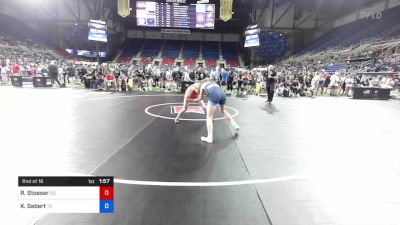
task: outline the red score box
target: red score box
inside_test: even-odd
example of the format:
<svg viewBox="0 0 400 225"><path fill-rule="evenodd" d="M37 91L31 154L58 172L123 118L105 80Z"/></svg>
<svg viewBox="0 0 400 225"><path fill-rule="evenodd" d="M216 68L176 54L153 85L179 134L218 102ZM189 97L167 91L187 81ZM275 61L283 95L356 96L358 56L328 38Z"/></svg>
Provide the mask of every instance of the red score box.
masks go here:
<svg viewBox="0 0 400 225"><path fill-rule="evenodd" d="M100 189L100 200L114 200L114 187L109 187L101 186Z"/></svg>

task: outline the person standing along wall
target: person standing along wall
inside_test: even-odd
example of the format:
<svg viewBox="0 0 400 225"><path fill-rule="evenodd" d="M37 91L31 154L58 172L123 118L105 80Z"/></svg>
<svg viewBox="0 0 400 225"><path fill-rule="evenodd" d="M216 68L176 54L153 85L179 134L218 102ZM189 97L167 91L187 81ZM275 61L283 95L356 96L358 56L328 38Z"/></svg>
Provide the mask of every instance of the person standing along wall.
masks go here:
<svg viewBox="0 0 400 225"><path fill-rule="evenodd" d="M55 61L53 61L49 64L48 69L48 75L51 79L52 84L54 84L54 82L55 80L60 88L61 86L61 84L58 78L58 67Z"/></svg>
<svg viewBox="0 0 400 225"><path fill-rule="evenodd" d="M277 77L277 74L273 66L271 64L268 68L268 76L266 84L266 87L268 98L265 102L272 103L273 98L274 94L276 81Z"/></svg>

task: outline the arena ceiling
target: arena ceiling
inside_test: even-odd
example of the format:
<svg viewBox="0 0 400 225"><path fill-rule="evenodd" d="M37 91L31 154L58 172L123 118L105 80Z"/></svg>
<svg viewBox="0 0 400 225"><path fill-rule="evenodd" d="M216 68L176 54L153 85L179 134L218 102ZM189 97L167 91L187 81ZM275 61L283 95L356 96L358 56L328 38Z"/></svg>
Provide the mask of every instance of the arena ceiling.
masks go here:
<svg viewBox="0 0 400 225"><path fill-rule="evenodd" d="M330 21L350 13L362 7L380 2L385 0L233 0L233 12L234 12L232 20L225 22L217 19L215 26L217 32L234 32L241 33L251 22L251 15L255 4L256 12L256 19L264 13L271 12L271 9L289 4L293 4L296 9L295 17L286 19L290 19L301 20L311 13L318 14L320 19L324 19ZM131 0L132 11L130 16L124 19L114 15L109 19L123 23L126 29L144 29L146 28L136 26L135 10L136 0ZM89 2L93 5L98 5L101 7L110 9L115 12L117 11L117 0L80 0L80 2L85 3ZM15 0L8 3L15 3L12 8L18 8L18 11L22 12L29 9L29 7L22 7L27 4L23 4L24 0ZM43 7L42 8L52 5L53 1L51 0L31 0L30 2L32 3L37 1L42 3ZM209 2L217 5L217 10L216 14L219 15L219 8L220 0L209 0ZM196 3L198 0L186 0L187 3ZM165 0L155 0L161 2L165 2ZM50 9L47 11L55 11Z"/></svg>
<svg viewBox="0 0 400 225"><path fill-rule="evenodd" d="M355 11L360 8L371 5L373 3L377 3L385 0L275 0L279 2L289 1L294 3L298 9L306 11L312 11L317 12L323 16L330 19L336 19L340 17Z"/></svg>
<svg viewBox="0 0 400 225"><path fill-rule="evenodd" d="M254 4L256 4L257 13L256 17L261 15L266 8L272 7L272 4L275 4L275 8L285 4L292 3L296 8L296 15L294 19L298 20L305 16L305 12L318 14L320 19L331 20L337 19L354 11L360 8L383 1L385 0L233 0L233 12L234 12L232 20L225 22L218 20L216 22L215 31L220 32L242 32L245 28L245 27L251 23L251 16ZM122 21L127 29L144 29L143 27L136 27L135 10L135 4L136 0L131 0L132 14ZM219 6L221 0L210 0L209 2ZM117 8L116 1L109 1L109 6ZM196 3L198 0L187 0L186 3ZM217 7L217 15L219 15L219 7ZM165 2L165 0L155 0L161 2ZM145 28L150 29L152 28Z"/></svg>

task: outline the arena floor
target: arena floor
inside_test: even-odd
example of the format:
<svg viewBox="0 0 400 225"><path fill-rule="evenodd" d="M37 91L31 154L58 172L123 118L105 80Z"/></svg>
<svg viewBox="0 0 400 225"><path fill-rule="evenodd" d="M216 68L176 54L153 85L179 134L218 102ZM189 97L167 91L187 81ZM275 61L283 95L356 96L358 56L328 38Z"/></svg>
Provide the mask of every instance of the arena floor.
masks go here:
<svg viewBox="0 0 400 225"><path fill-rule="evenodd" d="M115 177L115 213L111 215L89 214L58 214L34 215L25 221L39 225L93 224L160 225L323 225L394 225L400 223L400 155L399 147L400 127L400 101L355 100L344 97L290 98L276 98L271 105L264 103L265 99L252 96L245 98L229 97L227 103L242 129L236 134L224 120L215 121L214 144L202 143L199 138L207 133L203 115L197 112L188 113L178 126L170 118L174 117L173 106L182 101L182 96L174 95L141 96L103 93L82 90L17 88L1 87L1 134L3 145L2 175L16 181L17 175L111 175ZM17 214L15 221L24 217Z"/></svg>

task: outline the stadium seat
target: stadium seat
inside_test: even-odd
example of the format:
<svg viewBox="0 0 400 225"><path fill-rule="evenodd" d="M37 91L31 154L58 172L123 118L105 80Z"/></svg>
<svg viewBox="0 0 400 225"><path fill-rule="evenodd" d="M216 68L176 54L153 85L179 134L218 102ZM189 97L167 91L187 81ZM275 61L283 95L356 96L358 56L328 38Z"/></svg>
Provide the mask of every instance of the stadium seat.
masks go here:
<svg viewBox="0 0 400 225"><path fill-rule="evenodd" d="M166 41L164 45L164 48L162 57L169 58L177 58L181 49L181 41Z"/></svg>
<svg viewBox="0 0 400 225"><path fill-rule="evenodd" d="M158 40L147 40L146 44L142 52L141 56L144 57L157 57L161 49L162 43L162 41Z"/></svg>
<svg viewBox="0 0 400 225"><path fill-rule="evenodd" d="M59 50L55 52L60 56L64 58L67 58L72 57L70 56L72 55L64 50Z"/></svg>
<svg viewBox="0 0 400 225"><path fill-rule="evenodd" d="M144 65L152 64L153 58L149 57L143 57L141 60L141 64Z"/></svg>
<svg viewBox="0 0 400 225"><path fill-rule="evenodd" d="M305 47L305 48L298 52L297 51L297 55L306 53L307 52L318 52L323 51L330 48L335 48L348 47L356 44L363 40L374 38L378 38L382 37L387 34L391 31L400 26L399 13L400 15L400 6L397 6L386 11L382 12L382 17L379 19L368 18L360 19L356 21L340 26L328 32L318 39ZM397 35L394 33L389 36L394 37Z"/></svg>
<svg viewBox="0 0 400 225"><path fill-rule="evenodd" d="M185 59L184 61L184 65L187 66L194 67L196 64L196 60L192 59Z"/></svg>
<svg viewBox="0 0 400 225"><path fill-rule="evenodd" d="M186 59L197 59L199 58L200 48L200 42L194 41L186 41L188 42L184 42L184 46L183 50L182 57Z"/></svg>
<svg viewBox="0 0 400 225"><path fill-rule="evenodd" d="M237 44L237 43L226 42L221 44L222 55L224 59L228 61L228 60L233 62L234 60L238 61Z"/></svg>
<svg viewBox="0 0 400 225"><path fill-rule="evenodd" d="M217 60L206 60L206 67L216 67L217 65Z"/></svg>
<svg viewBox="0 0 400 225"><path fill-rule="evenodd" d="M169 66L173 66L175 62L175 59L173 58L163 58L162 64L165 65Z"/></svg>
<svg viewBox="0 0 400 225"><path fill-rule="evenodd" d="M240 63L239 60L235 59L237 60L228 60L226 61L228 66L233 67L240 67Z"/></svg>
<svg viewBox="0 0 400 225"><path fill-rule="evenodd" d="M128 56L120 56L117 60L118 63L127 63L131 61L132 57Z"/></svg>
<svg viewBox="0 0 400 225"><path fill-rule="evenodd" d="M139 53L140 50L142 45L143 45L144 41L143 39L128 39L125 41L124 48L120 56L117 60L117 62L121 63L125 63L128 62Z"/></svg>
<svg viewBox="0 0 400 225"><path fill-rule="evenodd" d="M203 42L203 58L206 60L218 60L219 58L219 47L218 42Z"/></svg>

